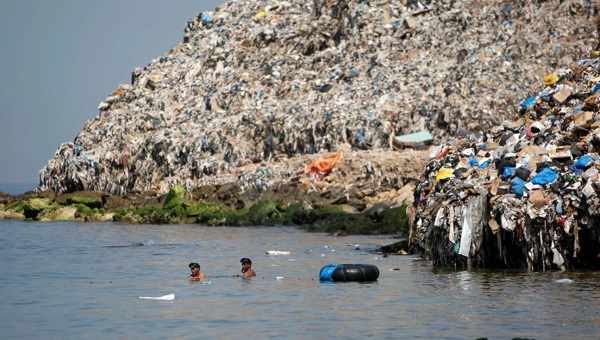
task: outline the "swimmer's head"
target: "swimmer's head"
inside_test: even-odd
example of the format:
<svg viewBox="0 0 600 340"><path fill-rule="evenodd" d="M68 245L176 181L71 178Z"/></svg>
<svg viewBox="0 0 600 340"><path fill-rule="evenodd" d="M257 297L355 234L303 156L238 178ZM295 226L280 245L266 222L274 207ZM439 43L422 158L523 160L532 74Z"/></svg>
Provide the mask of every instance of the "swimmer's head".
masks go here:
<svg viewBox="0 0 600 340"><path fill-rule="evenodd" d="M190 271L191 269L192 276L196 276L199 275L200 271L200 265L197 263L193 263L195 262L189 264Z"/></svg>
<svg viewBox="0 0 600 340"><path fill-rule="evenodd" d="M240 262L242 266L242 273L244 273L250 269L252 264L252 261L248 258L242 258L240 261Z"/></svg>

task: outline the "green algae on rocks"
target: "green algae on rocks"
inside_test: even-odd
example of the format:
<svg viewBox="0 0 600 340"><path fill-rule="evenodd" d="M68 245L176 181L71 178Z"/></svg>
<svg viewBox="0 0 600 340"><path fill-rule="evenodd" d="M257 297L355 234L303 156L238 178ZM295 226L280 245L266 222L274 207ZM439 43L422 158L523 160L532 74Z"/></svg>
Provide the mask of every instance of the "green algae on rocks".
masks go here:
<svg viewBox="0 0 600 340"><path fill-rule="evenodd" d="M52 221L73 221L106 222L111 221L124 223L147 224L172 224L193 223L212 226L298 226L308 231L312 231L347 234L368 234L391 233L405 234L407 229L406 206L389 208L381 206L361 212L349 205L339 204L296 202L281 198L276 200L272 194L269 198L261 198L243 205L231 206L221 203L196 200L180 186L176 186L162 197L139 197L129 196L116 199L104 194L81 192L64 194L18 197L0 205L0 219L12 219L47 222ZM115 201L120 202L119 206L115 206Z"/></svg>

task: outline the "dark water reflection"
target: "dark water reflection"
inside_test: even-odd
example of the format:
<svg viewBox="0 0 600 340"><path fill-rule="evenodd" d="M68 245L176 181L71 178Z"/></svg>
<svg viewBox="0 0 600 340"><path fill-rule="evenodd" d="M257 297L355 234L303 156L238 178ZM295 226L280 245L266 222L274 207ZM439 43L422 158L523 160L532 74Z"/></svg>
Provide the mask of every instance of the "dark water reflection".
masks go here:
<svg viewBox="0 0 600 340"><path fill-rule="evenodd" d="M600 339L600 274L591 272L575 273L453 272L432 270L429 263L410 257L381 257L364 251L391 240L375 237L332 237L320 234L309 234L288 228L208 228L196 226L135 226L104 224L34 223L0 222L0 258L3 273L0 277L0 335L4 338L215 338L387 338L506 339L514 337L545 339ZM321 284L315 279L321 266L330 262L375 263L382 272L380 282L369 284ZM258 275L257 280L249 281L228 277L239 272L239 257L253 257ZM210 284L189 283L185 278L188 273L187 264L192 260L199 262L210 279ZM170 293L177 295L173 302L139 300L138 296L158 296ZM266 256L265 250L289 250L290 256Z"/></svg>

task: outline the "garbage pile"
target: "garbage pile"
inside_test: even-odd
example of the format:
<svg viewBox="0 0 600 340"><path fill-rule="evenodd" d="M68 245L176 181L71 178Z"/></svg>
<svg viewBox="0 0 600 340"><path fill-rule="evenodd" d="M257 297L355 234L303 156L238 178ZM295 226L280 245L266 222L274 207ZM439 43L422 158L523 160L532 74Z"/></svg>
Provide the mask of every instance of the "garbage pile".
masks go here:
<svg viewBox="0 0 600 340"><path fill-rule="evenodd" d="M600 155L600 52L592 52L592 59L585 59L545 76L543 90L526 98L520 103L516 120L503 122L477 138L456 139L442 145L434 151L415 192L415 209L413 213L410 240L413 250L422 252L437 265L444 265L515 268L541 271L559 269L600 267Z"/></svg>
<svg viewBox="0 0 600 340"><path fill-rule="evenodd" d="M342 146L342 151L330 154L308 155L296 156L274 164L251 164L238 169L230 175L218 177L211 185L199 187L191 192L196 200L210 201L238 208L251 206L257 199L266 198L276 201L282 206L288 206L295 203L301 203L309 208L321 206L335 206L351 213L363 212L379 205L388 208L396 208L412 204L414 188L427 157L429 150L389 151L350 151L347 146Z"/></svg>
<svg viewBox="0 0 600 340"><path fill-rule="evenodd" d="M515 93L526 93L548 66L565 64L595 42L591 1L446 1L417 0L405 1L319 0L311 1L240 0L227 2L213 11L202 13L186 24L183 41L166 54L132 73L131 84L121 85L98 106L99 114L87 122L73 142L61 145L55 155L40 172L39 190L60 192L97 191L120 195L133 192L166 192L178 183L189 189L219 181L249 164L286 162L289 157L337 151L341 144L350 144L354 150L391 150L415 143L428 144L433 138L443 140L450 135L463 135L468 131L483 131L494 126L511 112L501 110L518 102Z"/></svg>

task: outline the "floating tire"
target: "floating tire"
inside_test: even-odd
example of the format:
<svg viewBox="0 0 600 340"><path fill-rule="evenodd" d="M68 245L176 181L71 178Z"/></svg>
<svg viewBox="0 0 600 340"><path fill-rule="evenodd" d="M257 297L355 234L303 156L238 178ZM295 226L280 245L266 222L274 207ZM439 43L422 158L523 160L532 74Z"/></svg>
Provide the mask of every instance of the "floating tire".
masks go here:
<svg viewBox="0 0 600 340"><path fill-rule="evenodd" d="M380 273L377 267L373 265L363 264L330 264L325 266L320 270L319 277L321 282L370 282L377 281Z"/></svg>

